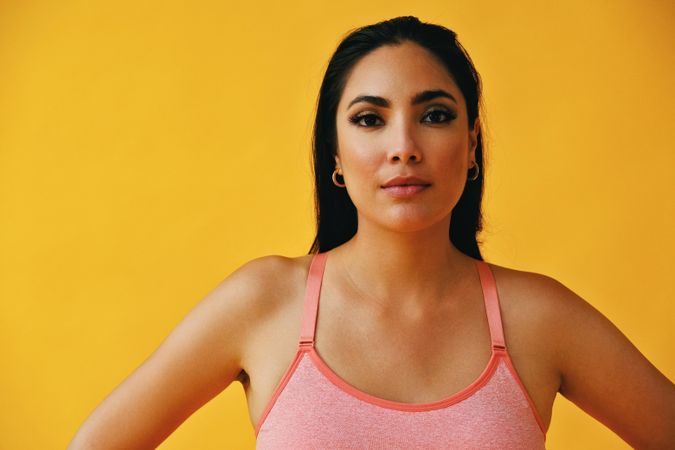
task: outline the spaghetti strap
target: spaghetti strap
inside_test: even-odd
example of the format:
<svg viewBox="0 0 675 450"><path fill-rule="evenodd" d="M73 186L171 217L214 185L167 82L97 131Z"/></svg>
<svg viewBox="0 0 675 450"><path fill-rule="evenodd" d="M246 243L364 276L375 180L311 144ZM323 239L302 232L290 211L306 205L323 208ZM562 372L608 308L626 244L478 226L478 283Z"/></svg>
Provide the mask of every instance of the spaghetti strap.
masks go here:
<svg viewBox="0 0 675 450"><path fill-rule="evenodd" d="M492 346L493 350L506 350L503 328L498 295L495 279L491 269L485 261L481 260L475 260L476 265L478 270L484 298L485 308L488 320Z"/></svg>
<svg viewBox="0 0 675 450"><path fill-rule="evenodd" d="M327 252L315 253L312 258L307 279L305 293L301 333L299 344L300 347L310 349L314 347L314 340L318 310L318 303L325 264Z"/></svg>

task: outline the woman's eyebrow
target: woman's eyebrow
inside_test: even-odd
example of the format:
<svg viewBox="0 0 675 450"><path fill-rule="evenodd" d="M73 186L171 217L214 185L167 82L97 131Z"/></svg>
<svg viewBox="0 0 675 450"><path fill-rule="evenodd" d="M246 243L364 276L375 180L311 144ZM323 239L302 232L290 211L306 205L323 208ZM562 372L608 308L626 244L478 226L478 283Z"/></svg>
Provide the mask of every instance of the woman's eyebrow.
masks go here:
<svg viewBox="0 0 675 450"><path fill-rule="evenodd" d="M425 90L414 95L411 99L411 104L416 105L440 97L448 98L458 104L457 100L451 94L444 90L440 89L434 90ZM347 107L348 110L353 104L360 102L367 102L379 106L388 108L390 106L390 102L386 99L380 96L364 95L359 95L352 100Z"/></svg>

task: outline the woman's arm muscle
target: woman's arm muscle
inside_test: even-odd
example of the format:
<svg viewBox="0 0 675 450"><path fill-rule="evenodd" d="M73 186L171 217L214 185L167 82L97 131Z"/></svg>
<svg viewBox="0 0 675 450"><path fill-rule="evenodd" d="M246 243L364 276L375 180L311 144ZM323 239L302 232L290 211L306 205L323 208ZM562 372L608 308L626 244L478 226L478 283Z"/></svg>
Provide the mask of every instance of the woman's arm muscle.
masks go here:
<svg viewBox="0 0 675 450"><path fill-rule="evenodd" d="M558 350L561 379L560 393L590 415L605 425L636 449L675 449L675 385L648 360L612 322L582 298L554 279L547 277L557 310L556 319L551 327Z"/></svg>
<svg viewBox="0 0 675 450"><path fill-rule="evenodd" d="M231 384L240 374L241 351L248 333L256 321L256 316L269 291L269 272L278 262L278 256L265 256L248 262L229 275L192 309L148 358L102 401L79 428L68 449L142 449L155 448L195 411Z"/></svg>

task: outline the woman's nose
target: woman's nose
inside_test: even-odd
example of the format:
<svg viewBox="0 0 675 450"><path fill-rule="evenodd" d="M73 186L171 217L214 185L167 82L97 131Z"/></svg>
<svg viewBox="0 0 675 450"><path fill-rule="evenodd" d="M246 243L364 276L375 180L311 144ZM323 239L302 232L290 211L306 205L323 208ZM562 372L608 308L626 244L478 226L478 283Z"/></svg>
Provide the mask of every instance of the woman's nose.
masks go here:
<svg viewBox="0 0 675 450"><path fill-rule="evenodd" d="M390 141L390 148L388 156L388 160L401 160L404 162L408 162L408 160L412 160L416 162L420 161L422 156L421 152L416 143L410 125L400 124L394 127L393 135Z"/></svg>

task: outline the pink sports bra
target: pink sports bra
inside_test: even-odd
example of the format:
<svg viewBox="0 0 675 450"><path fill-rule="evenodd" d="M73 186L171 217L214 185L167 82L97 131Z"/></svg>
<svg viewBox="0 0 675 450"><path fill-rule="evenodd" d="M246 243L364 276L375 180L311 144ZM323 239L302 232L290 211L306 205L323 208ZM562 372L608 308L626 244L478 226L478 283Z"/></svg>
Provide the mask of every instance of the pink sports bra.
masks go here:
<svg viewBox="0 0 675 450"><path fill-rule="evenodd" d="M313 347L320 292L327 252L313 255L308 274L300 339L296 356L278 384L255 429L256 449L438 449L445 448L498 449L545 449L546 429L512 363L505 345L496 285L490 266L482 260L476 260L482 288L492 344L491 356L485 369L470 385L446 398L428 403L403 403L379 398L359 390L345 381L328 366Z"/></svg>

